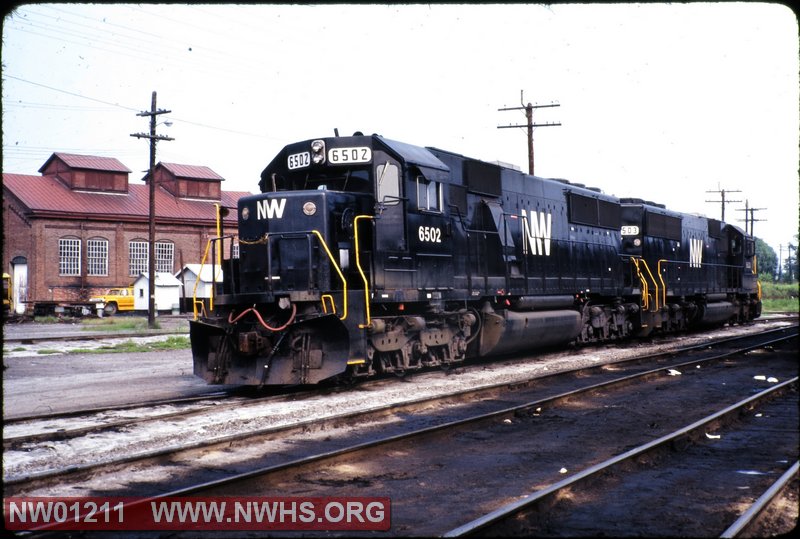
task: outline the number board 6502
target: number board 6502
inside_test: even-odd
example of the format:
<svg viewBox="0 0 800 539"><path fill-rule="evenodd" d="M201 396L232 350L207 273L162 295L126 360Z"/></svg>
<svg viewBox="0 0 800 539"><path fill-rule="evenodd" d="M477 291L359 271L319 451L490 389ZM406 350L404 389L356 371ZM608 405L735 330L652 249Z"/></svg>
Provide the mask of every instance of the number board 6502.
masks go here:
<svg viewBox="0 0 800 539"><path fill-rule="evenodd" d="M347 148L332 148L328 150L328 161L332 164L342 164L365 163L371 162L372 158L371 148L367 147L349 147Z"/></svg>

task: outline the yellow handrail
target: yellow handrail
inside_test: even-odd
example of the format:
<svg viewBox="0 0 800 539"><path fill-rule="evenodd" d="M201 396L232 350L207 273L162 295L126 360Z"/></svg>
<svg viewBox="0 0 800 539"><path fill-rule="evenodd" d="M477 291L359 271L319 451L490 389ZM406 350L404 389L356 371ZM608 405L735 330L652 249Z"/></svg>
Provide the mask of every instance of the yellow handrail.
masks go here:
<svg viewBox="0 0 800 539"><path fill-rule="evenodd" d="M634 264L636 271L637 275L641 281L642 287L643 308L649 309L649 298L648 285L639 267L638 263L639 259L631 257L630 261Z"/></svg>
<svg viewBox="0 0 800 539"><path fill-rule="evenodd" d="M639 267L639 261L643 264L645 269L651 280L655 289L653 296L655 303L655 308L650 312L657 312L659 309L658 299L659 295L659 290L658 285L646 261L642 258L630 257L636 268L637 274L642 284L643 307L649 310L649 285L642 273Z"/></svg>
<svg viewBox="0 0 800 539"><path fill-rule="evenodd" d="M347 283L338 265L332 255L321 233L317 230L310 231L317 236L327 255L332 265L338 273L343 285L343 314L340 318L340 320L346 319L347 315L348 302L347 299Z"/></svg>
<svg viewBox="0 0 800 539"><path fill-rule="evenodd" d="M661 265L662 262L670 262L665 259L660 259L657 264L657 270L662 287L662 306L666 304L666 286L662 276Z"/></svg>
<svg viewBox="0 0 800 539"><path fill-rule="evenodd" d="M656 312L659 310L658 299L658 285L654 278L650 269L645 259L639 259L643 263L646 270L652 281L655 288L654 296L655 302L655 309L651 312Z"/></svg>
<svg viewBox="0 0 800 539"><path fill-rule="evenodd" d="M202 272L203 267L207 258L212 240L208 240L200 265L194 286L193 288L192 301L194 320L198 320L197 304L203 302L197 300L196 293ZM209 309L213 310L214 283L212 282L212 288L211 286ZM213 274L212 276L212 281L213 281Z"/></svg>
<svg viewBox="0 0 800 539"><path fill-rule="evenodd" d="M222 217L228 213L226 208L224 214L223 214L221 205L218 203L213 203L216 208L216 226L217 238L222 238ZM224 241L220 246L217 252L217 264L221 269L222 254L222 250L224 247ZM214 277L212 274L212 282Z"/></svg>
<svg viewBox="0 0 800 539"><path fill-rule="evenodd" d="M360 251L359 242L358 221L361 219L373 219L373 217L368 215L359 215L354 218L354 245L356 261L356 266L363 281L364 285L365 317L365 324L359 324L359 328L365 328L370 326L371 321L370 312L369 289L368 281L360 262Z"/></svg>
<svg viewBox="0 0 800 539"><path fill-rule="evenodd" d="M333 296L329 294L324 294L321 296L321 300L323 311L326 315L328 312L326 304L326 298L330 300L332 311L335 315L336 311L335 302Z"/></svg>
<svg viewBox="0 0 800 539"><path fill-rule="evenodd" d="M204 265L208 256L208 252L212 242L221 239L222 235L222 219L228 212L227 208L223 208L220 203L214 203L215 208L216 228L217 237L208 240L200 265L193 289L192 297L192 301L194 320L198 320L198 313L197 308L198 302L202 307L203 314L205 312L205 307L202 301L197 300L196 293ZM222 260L222 250L224 245L224 241L217 252L217 262L216 267L212 264L212 279L209 298L209 310L213 312L213 303L216 280L216 272L222 268L221 262Z"/></svg>

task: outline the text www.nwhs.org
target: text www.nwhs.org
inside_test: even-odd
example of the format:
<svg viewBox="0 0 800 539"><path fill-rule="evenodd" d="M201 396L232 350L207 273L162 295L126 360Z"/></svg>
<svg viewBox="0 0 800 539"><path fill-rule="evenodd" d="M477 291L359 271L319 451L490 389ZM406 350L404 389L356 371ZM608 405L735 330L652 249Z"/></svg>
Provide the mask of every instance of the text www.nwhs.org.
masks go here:
<svg viewBox="0 0 800 539"><path fill-rule="evenodd" d="M110 497L21 497L4 499L4 513L6 529L13 530L288 530L346 531L369 530L385 531L390 528L390 498L348 497L313 498L285 497L178 497L156 498Z"/></svg>

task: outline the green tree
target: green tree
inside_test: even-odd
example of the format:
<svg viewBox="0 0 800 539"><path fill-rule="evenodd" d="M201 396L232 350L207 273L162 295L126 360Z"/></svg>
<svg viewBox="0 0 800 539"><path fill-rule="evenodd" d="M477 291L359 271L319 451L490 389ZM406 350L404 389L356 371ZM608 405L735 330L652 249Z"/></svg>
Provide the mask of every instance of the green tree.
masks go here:
<svg viewBox="0 0 800 539"><path fill-rule="evenodd" d="M764 275L768 274L773 276L777 273L778 259L775 250L762 240L756 236L755 241L755 245L758 269L759 274Z"/></svg>
<svg viewBox="0 0 800 539"><path fill-rule="evenodd" d="M785 257L782 275L782 282L795 282L798 278L798 267L797 248L797 244L790 244L788 246L787 256Z"/></svg>

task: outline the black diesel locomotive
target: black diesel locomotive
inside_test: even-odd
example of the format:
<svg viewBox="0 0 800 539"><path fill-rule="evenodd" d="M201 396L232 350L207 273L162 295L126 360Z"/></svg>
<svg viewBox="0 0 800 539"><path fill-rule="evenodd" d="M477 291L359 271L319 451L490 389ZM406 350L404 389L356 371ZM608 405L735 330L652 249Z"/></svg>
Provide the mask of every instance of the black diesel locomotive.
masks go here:
<svg viewBox="0 0 800 539"><path fill-rule="evenodd" d="M748 321L760 316L761 303L754 258L754 241L739 228L714 219L675 212L639 199L620 199L566 180L545 179L435 148L426 148L359 133L353 136L315 139L286 146L261 174L260 194L238 200L238 259L229 255L233 238L214 238L211 251L225 251L222 283L218 284L212 310L190 323L195 374L211 383L253 385L308 384L453 364L471 359L575 342L601 341L709 325Z"/></svg>

